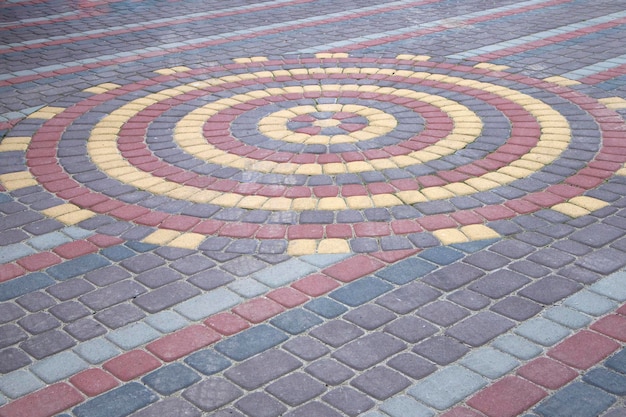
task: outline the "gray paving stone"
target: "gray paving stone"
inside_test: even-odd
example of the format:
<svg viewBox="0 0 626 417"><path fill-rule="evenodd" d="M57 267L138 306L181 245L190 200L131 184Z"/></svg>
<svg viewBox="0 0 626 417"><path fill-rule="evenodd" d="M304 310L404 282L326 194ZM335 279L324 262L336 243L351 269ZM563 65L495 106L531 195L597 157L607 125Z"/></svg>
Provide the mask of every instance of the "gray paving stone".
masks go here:
<svg viewBox="0 0 626 417"><path fill-rule="evenodd" d="M110 261L101 255L95 254L90 254L67 261L51 267L46 270L48 274L58 280L64 280L79 276L103 267L110 265Z"/></svg>
<svg viewBox="0 0 626 417"><path fill-rule="evenodd" d="M213 314L223 311L236 305L242 301L242 298L230 290L220 288L220 289L194 297L174 307L175 311L190 320L195 321L203 319Z"/></svg>
<svg viewBox="0 0 626 417"><path fill-rule="evenodd" d="M9 324L0 326L0 349L15 344L28 338L28 335L21 328L14 324Z"/></svg>
<svg viewBox="0 0 626 417"><path fill-rule="evenodd" d="M79 356L72 352L62 352L60 353L37 362L30 367L30 370L46 383L51 384L75 374L87 368L88 366L87 362L83 361Z"/></svg>
<svg viewBox="0 0 626 417"><path fill-rule="evenodd" d="M590 288L591 291L621 302L626 301L626 272L621 271L612 274L593 284Z"/></svg>
<svg viewBox="0 0 626 417"><path fill-rule="evenodd" d="M170 395L193 384L201 379L200 376L189 368L179 363L174 363L162 367L154 371L142 378L142 382L160 394L165 395Z"/></svg>
<svg viewBox="0 0 626 417"><path fill-rule="evenodd" d="M454 365L445 368L420 381L414 386L409 389L408 393L416 399L438 410L444 410L462 400L487 384L487 380L481 376L465 368Z"/></svg>
<svg viewBox="0 0 626 417"><path fill-rule="evenodd" d="M157 330L162 333L170 333L180 329L188 325L190 322L186 319L180 315L173 311L167 310L151 315L145 319L145 323L146 323Z"/></svg>
<svg viewBox="0 0 626 417"><path fill-rule="evenodd" d="M227 262L220 267L227 272L240 277L249 276L267 267L267 264L259 260L245 256L243 256Z"/></svg>
<svg viewBox="0 0 626 417"><path fill-rule="evenodd" d="M322 321L318 316L303 309L293 309L281 314L270 321L271 324L282 330L294 335L301 333L318 324L322 323Z"/></svg>
<svg viewBox="0 0 626 417"><path fill-rule="evenodd" d="M193 276L188 279L189 282L204 290L210 290L227 284L235 280L233 276L225 272L218 269L209 269L211 270L204 271Z"/></svg>
<svg viewBox="0 0 626 417"><path fill-rule="evenodd" d="M243 392L233 384L222 378L212 377L190 387L183 392L183 397L204 411L213 411L229 403L242 396Z"/></svg>
<svg viewBox="0 0 626 417"><path fill-rule="evenodd" d="M349 387L339 387L329 392L322 397L323 400L332 406L340 410L349 416L357 416L373 407L376 404L370 398Z"/></svg>
<svg viewBox="0 0 626 417"><path fill-rule="evenodd" d="M626 258L623 252L610 248L605 248L579 258L575 263L576 265L604 275L607 275L617 271L618 269L623 268L626 264Z"/></svg>
<svg viewBox="0 0 626 417"><path fill-rule="evenodd" d="M60 323L55 317L50 314L46 312L38 312L19 319L17 323L25 330L32 334L38 334L50 330L54 328L59 327Z"/></svg>
<svg viewBox="0 0 626 417"><path fill-rule="evenodd" d="M379 400L384 400L401 391L402 391L410 385L411 381L399 373L384 366L378 366L366 371L351 381L351 385L363 392Z"/></svg>
<svg viewBox="0 0 626 417"><path fill-rule="evenodd" d="M468 288L481 294L485 295L494 299L498 299L516 290L529 283L530 279L518 273L504 269L502 269L497 271L490 273L471 284Z"/></svg>
<svg viewBox="0 0 626 417"><path fill-rule="evenodd" d="M556 323L541 317L539 317L527 321L521 324L515 331L515 333L543 346L551 346L555 344L566 337L570 334L570 330Z"/></svg>
<svg viewBox="0 0 626 417"><path fill-rule="evenodd" d="M317 402L310 402L297 408L285 414L285 417L342 417L341 414L335 411L329 407L321 403Z"/></svg>
<svg viewBox="0 0 626 417"><path fill-rule="evenodd" d="M624 231L618 228L606 224L596 223L580 231L573 233L570 238L583 244L589 246L596 248L599 248L619 238L623 237Z"/></svg>
<svg viewBox="0 0 626 417"><path fill-rule="evenodd" d="M469 265L460 263L456 263L442 268L425 276L423 282L445 291L451 291L467 284L484 275L485 274L481 270Z"/></svg>
<svg viewBox="0 0 626 417"><path fill-rule="evenodd" d="M355 340L342 347L333 353L332 357L337 359L348 366L358 370L364 370L405 349L406 345L398 339L383 333L371 333Z"/></svg>
<svg viewBox="0 0 626 417"><path fill-rule="evenodd" d="M363 330L352 324L341 320L334 320L317 327L310 332L310 335L333 347L338 347L364 334Z"/></svg>
<svg viewBox="0 0 626 417"><path fill-rule="evenodd" d="M78 300L95 311L99 311L103 309L114 305L134 298L141 294L145 293L146 289L140 285L130 280L125 280L110 285L82 296Z"/></svg>
<svg viewBox="0 0 626 417"><path fill-rule="evenodd" d="M520 362L511 356L489 347L485 347L478 350L472 351L462 359L461 358L460 364L477 373L490 379L494 380L503 376L520 365Z"/></svg>
<svg viewBox="0 0 626 417"><path fill-rule="evenodd" d="M0 305L0 324L8 323L17 319L25 315L24 310L15 304L11 303L4 303Z"/></svg>
<svg viewBox="0 0 626 417"><path fill-rule="evenodd" d="M131 277L130 273L116 265L105 267L91 272L85 275L86 279L93 284L101 287L105 287L122 280Z"/></svg>
<svg viewBox="0 0 626 417"><path fill-rule="evenodd" d="M46 290L49 294L62 301L66 301L78 297L95 289L95 288L92 284L85 280L80 278L76 278L53 285Z"/></svg>
<svg viewBox="0 0 626 417"><path fill-rule="evenodd" d="M32 362L29 356L27 355L21 350L14 347L0 350L0 373L5 374L11 372L28 365Z"/></svg>
<svg viewBox="0 0 626 417"><path fill-rule="evenodd" d="M187 275L192 275L211 268L216 265L214 262L201 255L192 255L177 260L171 264L172 268L181 273Z"/></svg>
<svg viewBox="0 0 626 417"><path fill-rule="evenodd" d="M515 296L509 296L500 301L489 309L508 318L518 321L522 321L534 316L542 310L542 306L527 299Z"/></svg>
<svg viewBox="0 0 626 417"><path fill-rule="evenodd" d="M197 288L185 282L175 282L136 297L133 302L144 310L150 313L156 313L185 301L201 293Z"/></svg>
<svg viewBox="0 0 626 417"><path fill-rule="evenodd" d="M583 381L591 385L593 385L609 393L621 396L626 395L626 376L601 367L601 368L592 369L583 376Z"/></svg>
<svg viewBox="0 0 626 417"><path fill-rule="evenodd" d="M409 343L415 343L428 337L438 332L439 329L426 321L413 316L405 316L397 319L385 326L384 331L393 335Z"/></svg>
<svg viewBox="0 0 626 417"><path fill-rule="evenodd" d="M291 355L283 351L279 350L271 349L241 363L229 369L224 373L226 377L238 385L247 390L255 389L270 381L278 378L301 367L302 363Z"/></svg>
<svg viewBox="0 0 626 417"><path fill-rule="evenodd" d="M275 288L287 285L318 270L310 264L294 258L267 269L261 271L254 274L253 278L270 287Z"/></svg>
<svg viewBox="0 0 626 417"><path fill-rule="evenodd" d="M245 298L252 298L269 292L270 288L253 279L248 277L248 278L239 279L229 284L228 288L233 291Z"/></svg>
<svg viewBox="0 0 626 417"><path fill-rule="evenodd" d="M133 417L160 417L167 416L188 417L200 417L202 413L200 410L181 398L177 397L171 397L159 401L133 414Z"/></svg>
<svg viewBox="0 0 626 417"><path fill-rule="evenodd" d="M541 346L514 334L506 334L499 337L493 341L492 346L504 352L523 360L529 360L539 355L544 350Z"/></svg>
<svg viewBox="0 0 626 417"><path fill-rule="evenodd" d="M434 416L434 412L422 404L417 402L411 397L404 395L396 396L385 401L380 407L381 410L393 417L430 417Z"/></svg>
<svg viewBox="0 0 626 417"><path fill-rule="evenodd" d="M587 290L583 289L577 293L567 298L562 304L583 313L598 317L616 309L618 305L615 301Z"/></svg>
<svg viewBox="0 0 626 417"><path fill-rule="evenodd" d="M466 354L469 350L468 348L454 339L444 336L434 336L418 344L413 348L413 352L440 365L446 365L452 363Z"/></svg>
<svg viewBox="0 0 626 417"><path fill-rule="evenodd" d="M49 356L74 346L76 342L66 334L57 330L50 330L50 331L34 336L25 341L20 344L20 347L29 354L37 359L42 359Z"/></svg>
<svg viewBox="0 0 626 417"><path fill-rule="evenodd" d="M509 259L495 253L490 252L486 251L482 251L466 257L463 261L483 270L492 271L502 267L508 263Z"/></svg>
<svg viewBox="0 0 626 417"><path fill-rule="evenodd" d="M306 374L297 372L281 378L270 384L264 389L281 401L291 406L297 406L320 395L326 390L324 385Z"/></svg>
<svg viewBox="0 0 626 417"><path fill-rule="evenodd" d="M0 284L0 303L18 297L30 296L33 291L45 288L55 283L55 282L49 275L42 273L34 273L15 278ZM40 309L32 310L32 307L18 301L19 304L30 311L36 311Z"/></svg>
<svg viewBox="0 0 626 417"><path fill-rule="evenodd" d="M94 398L78 406L71 411L78 417L125 417L153 402L157 401L158 396L141 384L136 382L130 382Z"/></svg>
<svg viewBox="0 0 626 417"><path fill-rule="evenodd" d="M39 291L34 291L20 297L16 301L19 305L31 312L36 312L55 305L56 301L46 293Z"/></svg>
<svg viewBox="0 0 626 417"><path fill-rule="evenodd" d="M285 406L267 394L259 392L254 392L242 398L235 403L236 407L250 417L276 417L282 415L287 409Z"/></svg>
<svg viewBox="0 0 626 417"><path fill-rule="evenodd" d="M410 312L438 298L441 294L440 292L428 286L421 283L410 283L388 293L376 300L376 303L393 311L399 314L405 314Z"/></svg>
<svg viewBox="0 0 626 417"><path fill-rule="evenodd" d="M157 268L144 272L136 276L135 280L146 286L150 288L157 288L162 286L182 279L183 277L181 274L173 270L168 267L157 267Z"/></svg>
<svg viewBox="0 0 626 417"><path fill-rule="evenodd" d="M542 416L551 417L569 417L573 416L580 417L590 417L599 415L610 407L615 402L615 398L599 389L580 382L575 382L562 389L547 399L541 402L534 410Z"/></svg>
<svg viewBox="0 0 626 417"><path fill-rule="evenodd" d="M51 313L57 318L67 323L89 315L90 311L83 305L76 301L67 301L57 305L50 308L49 311Z"/></svg>
<svg viewBox="0 0 626 417"><path fill-rule="evenodd" d="M343 319L349 321L366 330L373 330L387 323L396 318L396 315L386 309L373 304L366 304L351 311L344 315Z"/></svg>
<svg viewBox="0 0 626 417"><path fill-rule="evenodd" d="M538 251L528 256L527 259L531 261L545 266L549 268L559 268L564 266L574 261L575 257L559 250L552 248L543 248Z"/></svg>
<svg viewBox="0 0 626 417"><path fill-rule="evenodd" d="M623 374L626 374L626 349L622 348L619 352L616 353L607 360L604 364L609 368L615 370Z"/></svg>
<svg viewBox="0 0 626 417"><path fill-rule="evenodd" d="M455 292L447 296L449 300L455 303L475 311L480 310L484 308L490 304L491 300L484 296L475 292L466 289L462 289Z"/></svg>
<svg viewBox="0 0 626 417"><path fill-rule="evenodd" d="M44 387L44 383L31 372L23 370L19 370L0 376L0 389L7 397L15 399Z"/></svg>
<svg viewBox="0 0 626 417"><path fill-rule="evenodd" d="M591 321L591 317L566 307L560 306L555 306L546 310L543 314L545 318L572 329L579 329L587 326Z"/></svg>
<svg viewBox="0 0 626 417"><path fill-rule="evenodd" d="M136 256L125 260L120 263L121 266L130 271L137 274L156 268L165 264L165 261L160 257L151 253L144 253Z"/></svg>
<svg viewBox="0 0 626 417"><path fill-rule="evenodd" d="M448 301L439 300L418 309L416 313L417 315L426 319L433 323L443 326L449 326L468 316L469 312L463 308Z"/></svg>
<svg viewBox="0 0 626 417"><path fill-rule="evenodd" d="M394 264L377 272L376 275L377 276L395 284L405 284L423 276L437 268L437 266L420 258L413 257L401 261Z"/></svg>
<svg viewBox="0 0 626 417"><path fill-rule="evenodd" d="M542 304L549 305L553 304L578 291L581 287L581 285L568 279L556 276L549 276L539 280L519 291L519 294L532 300Z"/></svg>
<svg viewBox="0 0 626 417"><path fill-rule="evenodd" d="M391 284L374 277L365 277L344 286L343 286L329 294L330 297L340 302L349 306L359 306L389 291L393 288Z"/></svg>
<svg viewBox="0 0 626 417"><path fill-rule="evenodd" d="M438 369L433 363L411 353L401 353L394 357L387 362L388 366L416 380L422 379Z"/></svg>
<svg viewBox="0 0 626 417"><path fill-rule="evenodd" d="M103 338L98 338L80 344L73 349L80 357L92 364L98 364L118 355L121 351L114 344Z"/></svg>
<svg viewBox="0 0 626 417"><path fill-rule="evenodd" d="M302 359L310 361L317 359L326 354L330 351L329 348L314 338L307 336L297 336L299 337L292 338L281 347Z"/></svg>
<svg viewBox="0 0 626 417"><path fill-rule="evenodd" d="M508 268L521 274L535 278L543 277L547 275L553 271L543 266L533 262L526 260L521 260L514 263L509 264Z"/></svg>
<svg viewBox="0 0 626 417"><path fill-rule="evenodd" d="M451 336L462 342L475 347L480 346L509 330L515 325L512 321L494 313L488 312L482 312L472 316L453 326L446 331L446 335Z"/></svg>
<svg viewBox="0 0 626 417"><path fill-rule="evenodd" d="M106 338L124 350L129 350L154 340L161 336L161 334L146 324L140 322L131 324L122 328L117 329L108 333Z"/></svg>
<svg viewBox="0 0 626 417"><path fill-rule="evenodd" d="M314 312L319 315L328 319L335 318L348 311L347 307L328 298L325 297L312 300L305 304L304 308Z"/></svg>
<svg viewBox="0 0 626 417"><path fill-rule="evenodd" d="M265 324L262 324L246 330L220 342L215 345L216 350L232 359L240 361L248 358L256 354L264 351L270 348L274 347L288 339L287 334L275 328Z"/></svg>
<svg viewBox="0 0 626 417"><path fill-rule="evenodd" d="M89 317L84 317L73 322L65 326L64 330L75 338L81 341L85 341L104 334L107 332L106 328L96 321Z"/></svg>
<svg viewBox="0 0 626 417"><path fill-rule="evenodd" d="M112 329L116 329L137 321L145 317L145 315L141 309L131 304L123 303L109 308L94 315L95 319Z"/></svg>

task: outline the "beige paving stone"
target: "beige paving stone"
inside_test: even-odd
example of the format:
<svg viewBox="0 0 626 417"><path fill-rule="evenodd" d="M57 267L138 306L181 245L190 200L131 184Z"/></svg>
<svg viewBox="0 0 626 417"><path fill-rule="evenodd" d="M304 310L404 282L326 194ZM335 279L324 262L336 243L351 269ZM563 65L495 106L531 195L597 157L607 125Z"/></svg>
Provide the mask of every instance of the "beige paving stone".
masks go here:
<svg viewBox="0 0 626 417"><path fill-rule="evenodd" d="M470 225L462 226L459 230L463 233L472 241L491 239L502 237L495 231L487 226L480 224L476 224L474 225Z"/></svg>
<svg viewBox="0 0 626 417"><path fill-rule="evenodd" d="M306 255L315 254L317 249L317 243L315 240L307 239L290 240L287 249L287 253L292 256L301 256Z"/></svg>
<svg viewBox="0 0 626 417"><path fill-rule="evenodd" d="M320 241L317 250L317 254L333 254L350 253L351 250L347 241L343 239L325 239Z"/></svg>
<svg viewBox="0 0 626 417"><path fill-rule="evenodd" d="M570 199L568 203L574 204L583 208L590 211L594 211L606 207L610 205L609 203L599 199L591 197L585 196L578 196Z"/></svg>
<svg viewBox="0 0 626 417"><path fill-rule="evenodd" d="M67 225L74 225L93 217L97 215L92 211L84 209L79 210L57 216L55 219Z"/></svg>
<svg viewBox="0 0 626 417"><path fill-rule="evenodd" d="M567 203L561 203L550 207L554 210L574 218L577 218L586 215L590 213L590 211L580 206L571 203L565 202Z"/></svg>
<svg viewBox="0 0 626 417"><path fill-rule="evenodd" d="M159 245L165 245L181 235L181 232L175 230L159 229L145 237L142 242L150 244Z"/></svg>
<svg viewBox="0 0 626 417"><path fill-rule="evenodd" d="M197 249L202 243L206 238L206 236L201 234L188 232L190 233L184 233L172 240L168 245L174 247L188 249Z"/></svg>
<svg viewBox="0 0 626 417"><path fill-rule="evenodd" d="M433 234L442 244L447 245L468 242L469 240L467 236L459 230L455 228L448 228L446 229L440 229L433 232Z"/></svg>
<svg viewBox="0 0 626 417"><path fill-rule="evenodd" d="M347 208L346 202L343 198L337 197L325 197L319 199L318 206L318 210L343 210Z"/></svg>

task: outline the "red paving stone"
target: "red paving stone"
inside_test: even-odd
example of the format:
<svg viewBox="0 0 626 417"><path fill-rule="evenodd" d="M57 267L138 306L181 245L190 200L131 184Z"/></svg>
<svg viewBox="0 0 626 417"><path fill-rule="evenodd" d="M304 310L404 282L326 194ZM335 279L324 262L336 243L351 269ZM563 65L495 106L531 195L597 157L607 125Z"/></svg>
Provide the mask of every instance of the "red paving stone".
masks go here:
<svg viewBox="0 0 626 417"><path fill-rule="evenodd" d="M40 253L28 256L24 258L17 260L18 264L29 271L34 271L41 270L56 264L63 262L61 258L55 254L50 252L40 252Z"/></svg>
<svg viewBox="0 0 626 417"><path fill-rule="evenodd" d="M250 323L239 316L235 314L224 312L225 313L220 313L213 316L204 321L205 324L223 335L227 336L235 334L251 326Z"/></svg>
<svg viewBox="0 0 626 417"><path fill-rule="evenodd" d="M619 348L619 344L613 340L605 336L587 330L583 330L560 343L556 346L548 351L548 356L575 368L580 369L587 369L605 358Z"/></svg>
<svg viewBox="0 0 626 417"><path fill-rule="evenodd" d="M373 272L383 267L383 263L365 255L357 255L323 270L322 272L327 275L340 281L349 282Z"/></svg>
<svg viewBox="0 0 626 417"><path fill-rule="evenodd" d="M562 387L567 383L579 376L578 372L560 362L545 357L543 358L538 358L528 363L517 370L517 374L536 384L540 385L548 389L555 390Z"/></svg>
<svg viewBox="0 0 626 417"><path fill-rule="evenodd" d="M266 295L269 298L287 308L292 308L302 304L309 300L309 298L301 292L289 287L287 288L282 288L272 291Z"/></svg>
<svg viewBox="0 0 626 417"><path fill-rule="evenodd" d="M626 317L619 315L611 315L604 317L593 324L590 328L594 330L610 337L621 341L626 343Z"/></svg>
<svg viewBox="0 0 626 417"><path fill-rule="evenodd" d="M546 391L531 383L521 378L514 376L507 376L477 394L467 401L468 405L482 412L490 417L513 417L518 415L538 402L547 395Z"/></svg>
<svg viewBox="0 0 626 417"><path fill-rule="evenodd" d="M257 298L243 303L232 309L233 312L252 323L259 323L284 311L284 308L279 304L271 300L263 298Z"/></svg>
<svg viewBox="0 0 626 417"><path fill-rule="evenodd" d="M128 381L145 374L161 366L161 362L152 355L142 350L133 350L118 356L104 363L103 368L105 369L122 381Z"/></svg>
<svg viewBox="0 0 626 417"><path fill-rule="evenodd" d="M310 296L315 297L325 294L340 286L336 281L323 274L314 274L303 278L292 284L292 287Z"/></svg>
<svg viewBox="0 0 626 417"><path fill-rule="evenodd" d="M96 396L116 387L120 384L112 375L98 368L92 368L79 373L69 379L70 383L72 384L86 395L91 397Z"/></svg>
<svg viewBox="0 0 626 417"><path fill-rule="evenodd" d="M16 400L7 405L0 407L0 417L50 417L71 407L83 401L83 396L74 388L66 383L56 383L33 393Z"/></svg>
<svg viewBox="0 0 626 417"><path fill-rule="evenodd" d="M219 340L221 336L212 330L202 325L193 325L184 329L168 335L157 340L147 345L146 349L162 360L169 362L180 358L201 348L209 345Z"/></svg>

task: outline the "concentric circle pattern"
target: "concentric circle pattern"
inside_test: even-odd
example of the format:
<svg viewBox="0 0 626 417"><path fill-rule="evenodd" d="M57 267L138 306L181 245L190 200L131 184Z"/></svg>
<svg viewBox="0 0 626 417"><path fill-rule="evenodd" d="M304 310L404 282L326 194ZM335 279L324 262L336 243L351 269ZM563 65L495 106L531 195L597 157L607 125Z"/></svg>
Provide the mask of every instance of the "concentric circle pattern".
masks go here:
<svg viewBox="0 0 626 417"><path fill-rule="evenodd" d="M400 59L308 58L242 63L174 72L93 94L45 122L33 137L26 158L33 174L47 189L85 209L157 228L187 231L203 235L230 235L229 223L246 224L261 237L325 240L398 235L471 225L525 214L566 202L600 183L605 173L592 169L593 164L619 169L620 157L606 154L600 138L615 128L610 110L589 97L559 85L509 73L451 63L420 62ZM42 168L54 158L75 167L78 160L81 171L61 169L53 178ZM569 176L551 169L552 164L569 167Z"/></svg>

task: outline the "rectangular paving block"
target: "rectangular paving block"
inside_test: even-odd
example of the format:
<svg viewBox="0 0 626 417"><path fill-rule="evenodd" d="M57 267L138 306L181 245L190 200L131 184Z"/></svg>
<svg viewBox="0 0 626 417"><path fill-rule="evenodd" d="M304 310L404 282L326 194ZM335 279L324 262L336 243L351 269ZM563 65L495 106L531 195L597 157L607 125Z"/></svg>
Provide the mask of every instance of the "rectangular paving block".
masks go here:
<svg viewBox="0 0 626 417"><path fill-rule="evenodd" d="M150 313L156 313L185 301L201 293L199 289L192 285L185 282L174 282L136 297L133 302L144 310Z"/></svg>
<svg viewBox="0 0 626 417"><path fill-rule="evenodd" d="M143 385L137 382L131 382L113 390L85 402L72 410L77 417L125 417L153 402L157 401L158 397L155 393Z"/></svg>
<svg viewBox="0 0 626 417"><path fill-rule="evenodd" d="M263 270L252 275L253 278L270 287L275 288L287 285L316 271L317 271L317 268L310 264L295 258Z"/></svg>
<svg viewBox="0 0 626 417"><path fill-rule="evenodd" d="M97 254L89 254L51 267L46 270L47 273L59 280L64 280L88 273L88 272L110 265L110 261L106 258Z"/></svg>
<svg viewBox="0 0 626 417"><path fill-rule="evenodd" d="M580 382L575 382L563 389L557 392L542 402L535 408L536 412L545 417L569 417L574 416L588 417L600 415L612 405L615 401L614 397L599 389L590 385Z"/></svg>
<svg viewBox="0 0 626 417"><path fill-rule="evenodd" d="M83 396L73 387L66 383L57 383L21 398L1 408L1 412L3 416L11 417L15 416L42 417L48 417L61 412L83 401Z"/></svg>
<svg viewBox="0 0 626 417"><path fill-rule="evenodd" d="M111 306L134 298L146 292L145 288L136 282L129 280L123 280L84 295L78 299L79 301L96 311L98 311Z"/></svg>
<svg viewBox="0 0 626 417"><path fill-rule="evenodd" d="M255 389L270 381L295 370L302 366L301 362L291 355L283 351L273 349L245 361L229 369L224 373L226 377L241 387L247 390Z"/></svg>
<svg viewBox="0 0 626 417"><path fill-rule="evenodd" d="M443 410L449 408L486 385L488 381L478 374L456 365L445 368L420 381L408 390L408 393L416 399L438 410Z"/></svg>
<svg viewBox="0 0 626 417"><path fill-rule="evenodd" d="M387 282L374 277L365 277L337 289L329 294L330 297L342 303L353 307L361 305L391 290L393 286Z"/></svg>
<svg viewBox="0 0 626 417"><path fill-rule="evenodd" d="M397 338L381 332L378 332L360 337L344 346L332 354L332 356L348 366L358 370L364 370L376 364L406 348L406 344Z"/></svg>
<svg viewBox="0 0 626 417"><path fill-rule="evenodd" d="M175 311L190 320L197 321L232 307L240 303L243 299L232 291L220 287L219 289L194 297L174 307Z"/></svg>
<svg viewBox="0 0 626 417"><path fill-rule="evenodd" d="M15 278L0 284L0 301L6 301L29 293L36 290L48 287L56 283L50 276L44 273L33 273L24 276Z"/></svg>
<svg viewBox="0 0 626 417"><path fill-rule="evenodd" d="M77 373L87 368L89 365L76 354L72 352L62 352L60 353L37 362L30 367L31 371L44 381L49 384L59 381Z"/></svg>
<svg viewBox="0 0 626 417"><path fill-rule="evenodd" d="M244 360L250 357L273 347L287 340L288 338L287 334L275 328L265 324L260 324L221 341L215 345L215 349L228 357L238 361Z"/></svg>
<svg viewBox="0 0 626 417"><path fill-rule="evenodd" d="M484 413L489 416L508 416L513 417L519 415L544 398L547 394L543 389L521 378L514 376L507 376L474 396L467 402L470 406Z"/></svg>
<svg viewBox="0 0 626 417"><path fill-rule="evenodd" d="M446 334L472 346L480 346L511 329L514 325L514 322L494 313L488 312L481 312L466 319L448 329Z"/></svg>

